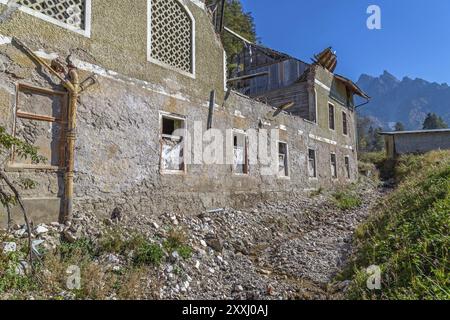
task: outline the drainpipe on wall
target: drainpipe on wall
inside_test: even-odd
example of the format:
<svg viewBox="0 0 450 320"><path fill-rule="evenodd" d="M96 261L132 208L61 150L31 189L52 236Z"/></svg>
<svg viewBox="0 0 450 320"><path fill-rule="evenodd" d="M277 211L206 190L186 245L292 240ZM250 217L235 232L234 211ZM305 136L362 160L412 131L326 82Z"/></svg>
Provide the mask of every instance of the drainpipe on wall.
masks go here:
<svg viewBox="0 0 450 320"><path fill-rule="evenodd" d="M80 85L78 72L75 67L69 65L69 80L67 80L57 72L44 60L39 57L35 53L19 40L17 38L13 38L13 42L21 48L37 62L60 80L63 87L66 88L69 93L68 127L67 128L67 156L65 172L65 187L63 215L61 220L65 221L71 218L73 207L73 190L74 168L74 162L75 144L76 136L75 132L76 126L76 114L78 97L83 90Z"/></svg>
<svg viewBox="0 0 450 320"><path fill-rule="evenodd" d="M71 82L72 90L69 90L69 101L68 120L67 135L66 133L67 141L67 158L65 176L65 188L64 207L63 220L68 220L72 216L73 206L73 191L74 169L74 155L75 151L76 129L76 119L77 103L80 92L79 76L75 68L70 68L69 75Z"/></svg>

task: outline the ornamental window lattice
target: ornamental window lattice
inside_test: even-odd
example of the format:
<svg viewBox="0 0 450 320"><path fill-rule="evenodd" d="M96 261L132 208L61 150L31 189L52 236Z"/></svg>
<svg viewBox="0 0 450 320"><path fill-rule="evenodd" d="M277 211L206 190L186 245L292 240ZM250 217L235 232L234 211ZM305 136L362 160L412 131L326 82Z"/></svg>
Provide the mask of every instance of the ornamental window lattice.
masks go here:
<svg viewBox="0 0 450 320"><path fill-rule="evenodd" d="M16 2L21 5L60 22L80 30L85 30L86 21L86 0L20 0Z"/></svg>
<svg viewBox="0 0 450 320"><path fill-rule="evenodd" d="M188 13L181 3L177 0L151 0L151 27L150 58L159 62L189 73L193 73L193 21Z"/></svg>

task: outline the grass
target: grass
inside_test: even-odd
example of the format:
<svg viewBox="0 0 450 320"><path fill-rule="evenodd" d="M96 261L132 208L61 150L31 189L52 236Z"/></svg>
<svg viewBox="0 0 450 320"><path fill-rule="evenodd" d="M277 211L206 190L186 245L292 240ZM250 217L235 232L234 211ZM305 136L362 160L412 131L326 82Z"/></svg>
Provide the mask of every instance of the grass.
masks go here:
<svg viewBox="0 0 450 320"><path fill-rule="evenodd" d="M355 189L353 185L349 186L343 188L345 189L338 191L332 194L333 199L335 204L339 209L344 210L349 210L354 209L361 206L362 204L362 200L360 196Z"/></svg>
<svg viewBox="0 0 450 320"><path fill-rule="evenodd" d="M156 265L156 266L160 265L164 256L164 252L162 248L158 244L150 243L146 241L140 244L137 248L133 260L135 264L139 266L146 265Z"/></svg>
<svg viewBox="0 0 450 320"><path fill-rule="evenodd" d="M20 252L14 252L6 254L0 253L0 294L7 292L11 293L13 298L21 291L29 291L37 289L36 283L32 281L30 277L22 275L16 271L20 267L20 262L23 258Z"/></svg>
<svg viewBox="0 0 450 320"><path fill-rule="evenodd" d="M168 238L164 241L163 246L167 251L167 252L171 253L175 251L184 259L189 259L192 254L192 248L186 244L187 240L185 233L179 229L173 229L169 231Z"/></svg>
<svg viewBox="0 0 450 320"><path fill-rule="evenodd" d="M450 270L448 248L450 248L450 151L441 151L419 156L407 156L399 159L395 168L395 177L399 184L398 188L386 199L378 207L373 218L358 228L355 241L357 252L350 266L342 276L353 280L347 295L350 299L450 299ZM382 289L373 291L368 290L366 284L368 276L364 269L371 265L378 265L382 272Z"/></svg>
<svg viewBox="0 0 450 320"><path fill-rule="evenodd" d="M387 159L384 150L379 152L374 152L362 153L358 154L359 164L358 162L359 172L365 174L369 172L373 173L374 181L380 178L383 180L387 180L393 177L395 173L394 170L396 161Z"/></svg>
<svg viewBox="0 0 450 320"><path fill-rule="evenodd" d="M186 244L187 238L181 230L171 230L165 241L149 239L140 233L135 232L127 236L123 229L118 228L107 231L105 235L95 241L87 239L79 239L72 243L63 242L54 250L48 250L44 252L41 260L36 262L35 268L36 272L34 276L17 274L16 268L20 260L26 258L26 242L18 243L20 250L14 253L4 254L0 251L0 297L6 297L10 299L26 299L32 296L36 299L107 299L113 297L120 299L153 299L158 298L159 290L159 265L164 261L165 257L176 250L183 259L189 259L193 250ZM71 266L80 267L81 283L81 289L68 290L66 283L68 278L67 270ZM120 256L122 261L121 270L111 270L102 265L100 257L107 254L114 254Z"/></svg>

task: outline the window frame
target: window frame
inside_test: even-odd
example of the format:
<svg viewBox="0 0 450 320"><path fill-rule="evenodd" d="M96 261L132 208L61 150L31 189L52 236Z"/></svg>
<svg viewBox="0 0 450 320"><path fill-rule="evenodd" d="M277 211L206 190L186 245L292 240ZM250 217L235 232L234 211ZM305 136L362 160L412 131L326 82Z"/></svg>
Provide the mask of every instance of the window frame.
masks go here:
<svg viewBox="0 0 450 320"><path fill-rule="evenodd" d="M343 134L344 136L348 136L349 135L348 116L346 112L344 111L342 111L342 116Z"/></svg>
<svg viewBox="0 0 450 320"><path fill-rule="evenodd" d="M336 153L332 152L330 154L330 167L331 175L332 179L338 179L338 171L337 158ZM334 165L333 162L333 158L334 160ZM334 170L334 175L333 172L333 168Z"/></svg>
<svg viewBox="0 0 450 320"><path fill-rule="evenodd" d="M335 104L332 103L328 101L328 124L329 130L334 131L336 130L336 123L335 119L336 115L336 108ZM333 110L333 116L332 120L333 127L331 127L331 121L330 106L332 106Z"/></svg>
<svg viewBox="0 0 450 320"><path fill-rule="evenodd" d="M309 179L314 180L314 179L318 179L317 164L317 151L315 148L309 147L308 146L307 164L307 172ZM312 177L310 174L310 151L313 151L314 153L314 174Z"/></svg>
<svg viewBox="0 0 450 320"><path fill-rule="evenodd" d="M191 37L191 46L192 50L191 55L191 72L185 71L171 65L163 62L156 59L151 56L152 52L152 0L147 0L147 61L169 70L177 72L191 78L196 79L196 43L195 39L196 35L196 23L195 19L193 15L189 9L184 3L179 0L171 0L177 2L185 11L188 15L191 21L192 34Z"/></svg>
<svg viewBox="0 0 450 320"><path fill-rule="evenodd" d="M250 172L249 160L248 153L248 139L246 131L239 129L233 128L231 132L232 133L233 153L233 158L232 171L234 176L249 176ZM244 137L244 144L245 142L244 151L244 168L243 173L236 172L235 168L234 157L234 149L235 151L234 140L235 134L243 135Z"/></svg>
<svg viewBox="0 0 450 320"><path fill-rule="evenodd" d="M16 89L15 104L13 110L13 117L12 136L16 138L17 119L19 118L32 121L38 121L50 123L58 123L61 127L60 137L58 146L59 152L59 165L45 164L28 164L16 162L16 154L14 146L11 147L9 160L5 168L10 171L23 170L42 170L59 171L65 169L66 163L65 154L67 122L68 93L63 91L56 90L38 87L23 83L16 83ZM56 96L60 98L61 102L60 118L29 112L21 112L19 109L19 93L25 91L23 90L47 96Z"/></svg>
<svg viewBox="0 0 450 320"><path fill-rule="evenodd" d="M278 150L279 150L280 146L280 144L284 144L286 146L285 162L285 175L280 175L280 172L277 173L278 178L283 179L290 179L290 170L289 151L289 146L287 142L282 140L278 140L277 142L278 146ZM277 167L279 170L279 156L277 157ZM278 151L278 156L280 154Z"/></svg>
<svg viewBox="0 0 450 320"><path fill-rule="evenodd" d="M19 10L25 13L65 29L74 32L83 36L87 38L91 38L92 8L92 0L85 0L85 11L84 15L85 19L84 24L84 29L79 29L66 23L60 21L56 19L37 11L22 5L19 5ZM0 0L0 4L8 5L8 0Z"/></svg>
<svg viewBox="0 0 450 320"><path fill-rule="evenodd" d="M351 179L350 162L350 157L349 155L345 155L344 158L344 168L346 171L346 179L350 180Z"/></svg>
<svg viewBox="0 0 450 320"><path fill-rule="evenodd" d="M186 174L187 170L186 157L186 153L185 144L183 147L183 169L179 170L168 170L163 168L163 160L162 156L163 146L163 139L169 139L172 137L177 138L181 138L178 136L163 134L163 118L169 119L183 121L184 127L183 125L184 136L180 139L183 144L187 141L185 141L187 134L187 120L184 116L176 114L160 111L159 114L159 134L160 152L159 156L160 160L159 168L161 175L182 175Z"/></svg>

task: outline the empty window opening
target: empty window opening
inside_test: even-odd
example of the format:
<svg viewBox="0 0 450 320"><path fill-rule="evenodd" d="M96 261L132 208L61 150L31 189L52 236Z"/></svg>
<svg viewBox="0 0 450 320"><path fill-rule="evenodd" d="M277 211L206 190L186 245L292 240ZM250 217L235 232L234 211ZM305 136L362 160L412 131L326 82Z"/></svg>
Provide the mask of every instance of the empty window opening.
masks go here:
<svg viewBox="0 0 450 320"><path fill-rule="evenodd" d="M331 169L331 174L332 178L337 178L337 165L336 154L332 153L330 157Z"/></svg>
<svg viewBox="0 0 450 320"><path fill-rule="evenodd" d="M345 171L347 179L350 179L351 178L350 171L350 161L349 156L345 156L344 160L345 162Z"/></svg>
<svg viewBox="0 0 450 320"><path fill-rule="evenodd" d="M185 172L184 149L185 119L163 115L161 121L161 168L162 172Z"/></svg>
<svg viewBox="0 0 450 320"><path fill-rule="evenodd" d="M236 174L248 174L248 153L247 138L245 134L246 133L242 133L234 131L233 134L233 146L234 144L233 150L234 154L233 163L233 172Z"/></svg>
<svg viewBox="0 0 450 320"><path fill-rule="evenodd" d="M331 130L335 130L335 122L334 109L334 105L330 103L329 104L329 127Z"/></svg>
<svg viewBox="0 0 450 320"><path fill-rule="evenodd" d="M344 135L348 135L348 130L347 115L344 111L342 114L343 118L343 133Z"/></svg>
<svg viewBox="0 0 450 320"><path fill-rule="evenodd" d="M193 40L194 26L194 22L192 17L183 4L178 0L149 0L149 11L151 14L149 17L149 59L170 66L190 74L194 73L193 59L194 45Z"/></svg>
<svg viewBox="0 0 450 320"><path fill-rule="evenodd" d="M288 157L288 147L286 143L280 142L279 143L279 147L278 166L279 168L278 173L280 177L287 177L289 176Z"/></svg>
<svg viewBox="0 0 450 320"><path fill-rule="evenodd" d="M39 156L43 157L41 163L32 163L31 158L22 158L14 149L12 153L11 160L13 165L32 169L36 167L58 168L64 166L65 126L65 114L67 98L67 93L20 84L19 83L17 91L15 119L13 128L14 136L38 148L37 152Z"/></svg>
<svg viewBox="0 0 450 320"><path fill-rule="evenodd" d="M308 149L308 173L310 178L315 178L317 177L316 166L316 151L313 149Z"/></svg>

